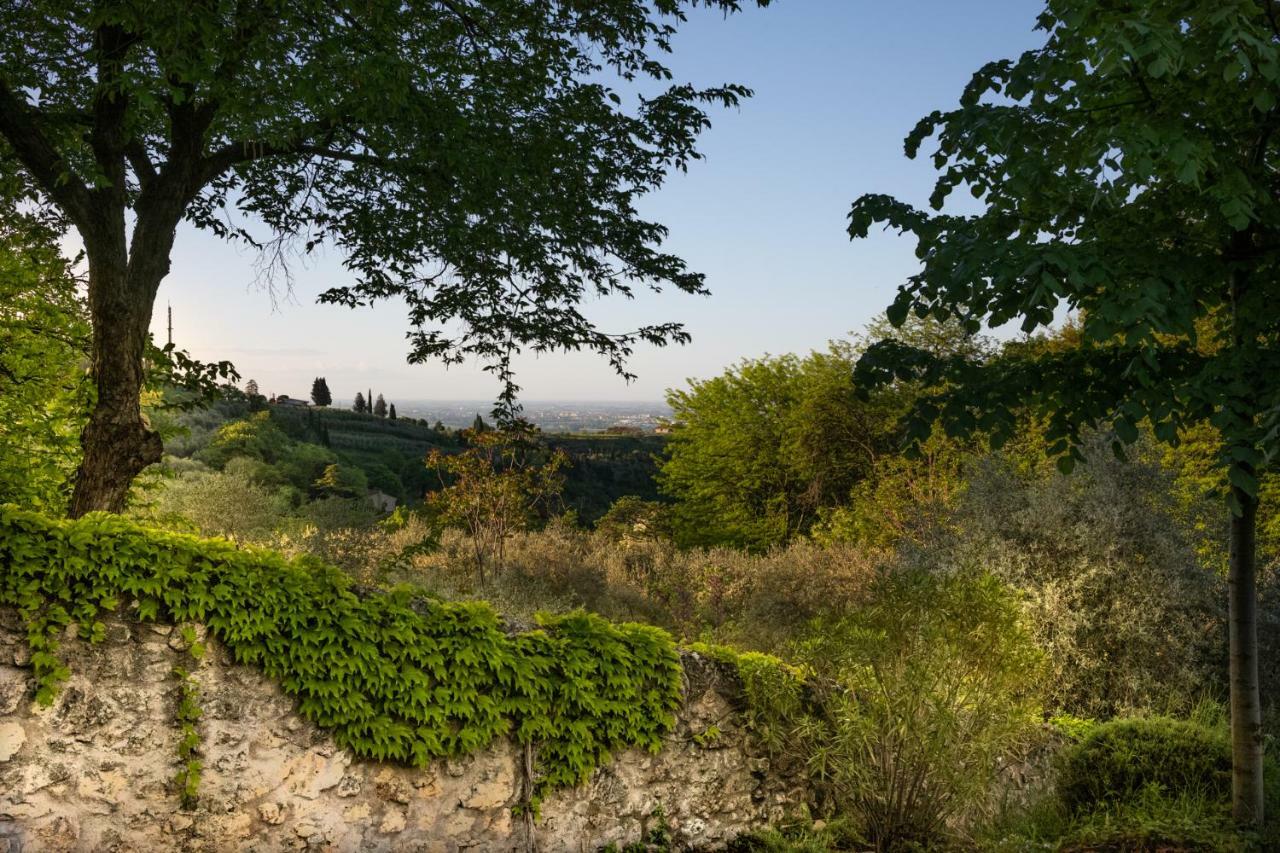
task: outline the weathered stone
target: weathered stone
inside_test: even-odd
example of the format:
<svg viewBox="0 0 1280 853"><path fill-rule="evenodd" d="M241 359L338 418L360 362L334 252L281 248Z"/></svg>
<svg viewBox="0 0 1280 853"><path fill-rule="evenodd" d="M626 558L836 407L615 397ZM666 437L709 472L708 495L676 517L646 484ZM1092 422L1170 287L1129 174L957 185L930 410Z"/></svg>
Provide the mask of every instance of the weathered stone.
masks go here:
<svg viewBox="0 0 1280 853"><path fill-rule="evenodd" d="M93 646L70 638L62 650L74 673L50 709L29 702L30 672L3 664L26 646L22 622L0 609L0 850L105 850L276 851L311 849L346 851L513 851L526 849L527 824L511 815L522 790L521 752L509 741L421 770L355 759L295 712L293 702L257 670L235 665L224 648L211 639L203 662L194 665L173 627L108 621L108 642ZM549 852L589 850L640 839L660 806L678 844L713 849L804 802L805 792L771 766L733 720L741 686L711 663L694 657L686 661L687 701L664 750L656 756L637 751L619 754L580 789L556 791L543 801L542 818L533 829L537 850ZM201 689L203 774L196 810L183 812L173 782L178 765L173 666L191 669ZM710 748L696 744L693 736L714 724L722 734Z"/></svg>
<svg viewBox="0 0 1280 853"><path fill-rule="evenodd" d="M0 714L8 715L16 711L26 695L30 678L29 673L25 670L0 664Z"/></svg>
<svg viewBox="0 0 1280 853"><path fill-rule="evenodd" d="M267 802L259 805L258 810L259 815L262 821L270 825L278 825L284 822L286 809L280 803L274 802Z"/></svg>
<svg viewBox="0 0 1280 853"><path fill-rule="evenodd" d="M379 832L384 833L397 833L404 829L406 825L404 813L398 809L390 809L385 814L379 826Z"/></svg>
<svg viewBox="0 0 1280 853"><path fill-rule="evenodd" d="M20 724L12 722L0 723L0 762L7 762L21 749L26 740L25 730Z"/></svg>

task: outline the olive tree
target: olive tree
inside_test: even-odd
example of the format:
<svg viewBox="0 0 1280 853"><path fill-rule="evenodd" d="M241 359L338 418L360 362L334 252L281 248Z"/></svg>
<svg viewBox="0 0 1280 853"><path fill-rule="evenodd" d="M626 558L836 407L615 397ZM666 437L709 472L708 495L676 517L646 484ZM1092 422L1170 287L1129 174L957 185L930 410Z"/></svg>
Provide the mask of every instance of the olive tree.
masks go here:
<svg viewBox="0 0 1280 853"><path fill-rule="evenodd" d="M409 360L482 358L504 383L501 406L515 408L511 357L522 349L587 349L604 355L620 373L635 342L683 342L682 326L668 322L608 335L577 310L584 296L629 293L639 285L702 292L703 278L660 247L666 230L637 214L636 199L697 157L694 138L708 124L707 105L732 105L749 92L736 84L702 88L674 81L661 59L686 8L700 5L733 12L739 0L419 0L195 0L178 4L137 0L30 0L0 5L0 197L9 208L35 208L79 233L87 258L95 404L82 435L83 456L71 501L71 514L121 509L132 478L161 455L161 441L138 412L148 331L158 286L168 273L176 231L183 222L263 248L267 271L296 251L330 245L341 252L352 279L320 299L349 307L392 298L405 302L412 325Z"/></svg>
<svg viewBox="0 0 1280 853"><path fill-rule="evenodd" d="M891 341L870 348L859 364L863 385L906 377L939 383L915 408L915 434L922 437L937 418L957 433L983 429L998 443L1013 434L1017 413L1028 408L1046 417L1050 450L1069 471L1088 426L1102 423L1115 432L1117 453L1137 439L1144 424L1163 442L1175 444L1186 429L1210 423L1219 437L1218 465L1232 518L1229 578L1230 675L1234 768L1233 814L1244 823L1263 819L1262 736L1257 670L1255 535L1259 473L1271 464L1280 443L1280 140L1280 5L1270 0L1050 0L1038 19L1045 43L1014 60L994 61L975 73L957 108L925 117L906 140L909 157L934 138L933 162L940 172L928 211L879 194L863 196L852 206L850 233L860 238L879 222L917 238L920 269L902 285L889 315L898 324L910 313L962 320L972 330L1019 320L1027 333L1048 325L1066 309L1079 313L1078 340L1074 346L1013 348L997 359L937 358ZM951 192L963 187L982 202L980 213L966 214L944 205Z"/></svg>

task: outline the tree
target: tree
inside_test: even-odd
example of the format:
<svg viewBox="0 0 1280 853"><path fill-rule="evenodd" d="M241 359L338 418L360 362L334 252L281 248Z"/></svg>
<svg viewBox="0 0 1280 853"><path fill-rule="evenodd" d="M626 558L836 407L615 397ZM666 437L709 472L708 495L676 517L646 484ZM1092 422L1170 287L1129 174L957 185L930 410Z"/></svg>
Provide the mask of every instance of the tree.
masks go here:
<svg viewBox="0 0 1280 853"><path fill-rule="evenodd" d="M630 294L637 284L702 293L704 279L660 247L665 229L638 216L637 199L697 157L695 137L708 124L707 105L734 105L750 92L734 84L705 89L674 82L660 60L686 7L698 4L733 11L739 0L604 0L588 4L532 4L519 0L338 3L325 2L160 4L123 0L85 4L37 0L0 6L0 183L6 211L28 205L77 231L86 251L95 397L71 504L71 514L121 509L132 478L162 455L161 441L138 409L147 331L178 228L185 220L216 235L262 248L270 281L294 243L304 252L329 244L341 250L353 281L322 294L321 301L350 306L403 298L414 323L409 360L482 358L503 384L502 408L516 410L512 358L523 348L586 348L604 355L621 374L634 344L682 342L688 337L679 324L655 324L615 336L598 331L576 308L586 294ZM637 77L657 81L658 90L627 103L610 84L609 71L628 88ZM265 231L228 224L233 209L258 218Z"/></svg>
<svg viewBox="0 0 1280 853"><path fill-rule="evenodd" d="M373 414L380 418L385 418L387 415L387 404L382 394L379 394L373 407Z"/></svg>
<svg viewBox="0 0 1280 853"><path fill-rule="evenodd" d="M269 412L263 411L238 420L228 422L221 426L208 446L197 454L198 458L213 467L221 468L234 457L245 457L274 465L285 453L290 443L289 438L279 428Z"/></svg>
<svg viewBox="0 0 1280 853"><path fill-rule="evenodd" d="M361 392L357 392L353 406L353 411L360 413L365 413L367 409L366 401L364 396Z"/></svg>
<svg viewBox="0 0 1280 853"><path fill-rule="evenodd" d="M390 420L396 420L397 416L395 406L393 402L389 407L388 416Z"/></svg>
<svg viewBox="0 0 1280 853"><path fill-rule="evenodd" d="M679 426L672 432L659 476L661 491L677 501L670 516L677 539L687 544L728 544L763 549L809 531L822 509L846 502L852 487L869 475L877 458L896 449L894 414L877 404L858 401L851 377L856 352L845 342L802 358L792 355L743 362L713 379L692 382L688 389L668 392L668 403Z"/></svg>
<svg viewBox="0 0 1280 853"><path fill-rule="evenodd" d="M69 479L79 461L79 435L87 416L92 391L85 377L90 333L87 310L71 266L58 252L56 232L27 217L0 217L0 503L11 502L46 511L60 512L67 504Z"/></svg>
<svg viewBox="0 0 1280 853"><path fill-rule="evenodd" d="M441 488L427 495L426 502L444 523L463 527L471 537L478 583L486 583L486 566L501 572L506 541L512 533L529 527L535 509L557 497L563 489L563 477L559 472L568 462L567 454L558 449L544 461L539 461L525 431L502 430L468 434L469 447L460 453L447 454L433 448L427 459L427 467L440 475Z"/></svg>
<svg viewBox="0 0 1280 853"><path fill-rule="evenodd" d="M368 487L367 478L361 469L336 463L327 465L322 474L313 484L314 491L321 497L329 497L352 498L364 495Z"/></svg>
<svg viewBox="0 0 1280 853"><path fill-rule="evenodd" d="M1255 532L1259 475L1280 448L1280 256L1280 184L1276 183L1280 72L1280 11L1273 2L1189 2L1105 3L1098 0L1052 0L1038 20L1047 42L1018 59L990 63L974 75L957 109L927 116L906 139L909 157L936 136L938 179L928 212L882 195L864 195L852 205L850 234L862 238L879 222L918 238L921 269L903 284L888 316L898 324L910 313L959 318L972 330L1020 319L1026 332L1049 325L1064 308L1079 312L1077 345L987 359L939 358L893 341L871 347L859 363L860 381L874 385L921 377L939 386L915 406L911 434L922 438L938 418L954 433L985 429L996 443L1008 439L1023 409L1045 416L1049 450L1067 471L1081 456L1082 431L1101 422L1114 430L1116 452L1139 437L1142 423L1162 442L1175 445L1185 431L1208 422L1218 434L1217 469L1230 512L1229 615L1234 817L1245 824L1263 821L1262 733L1257 671ZM986 208L971 215L942 210L948 194L964 185Z"/></svg>
<svg viewBox="0 0 1280 853"><path fill-rule="evenodd" d="M332 396L326 380L322 377L317 377L313 382L311 393L312 402L317 406L329 406L332 402Z"/></svg>
<svg viewBox="0 0 1280 853"><path fill-rule="evenodd" d="M246 384L245 391L248 407L250 412L260 412L266 409L267 401L265 397L260 393L259 386L256 380L251 379Z"/></svg>
<svg viewBox="0 0 1280 853"><path fill-rule="evenodd" d="M471 432L477 435L488 431L488 426L483 419L477 412L471 428Z"/></svg>

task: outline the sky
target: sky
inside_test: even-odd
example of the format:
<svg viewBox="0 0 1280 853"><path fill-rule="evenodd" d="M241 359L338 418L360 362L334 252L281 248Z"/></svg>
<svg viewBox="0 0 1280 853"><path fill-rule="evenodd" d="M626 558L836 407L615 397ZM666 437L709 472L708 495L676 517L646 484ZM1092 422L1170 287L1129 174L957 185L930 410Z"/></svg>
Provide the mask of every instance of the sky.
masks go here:
<svg viewBox="0 0 1280 853"><path fill-rule="evenodd" d="M629 366L639 377L628 385L601 359L587 354L533 354L517 360L517 379L526 400L656 401L689 379L714 376L741 359L812 350L861 329L889 304L898 285L916 269L912 240L887 233L852 243L844 229L851 202L865 192L887 193L924 207L935 175L927 158L911 162L903 153L902 140L922 115L954 106L970 75L989 60L1012 57L1043 42L1033 25L1042 2L1006 0L775 0L772 6L728 16L696 9L677 37L669 63L678 78L701 84L742 83L756 93L738 109L714 111L699 148L706 157L642 202L640 214L669 226L668 248L706 276L709 298L672 291L590 301L584 311L605 331L623 331L651 322L681 321L694 338L688 346L638 348ZM317 293L350 281L335 251L294 265L293 296L281 299L255 286L255 253L186 226L179 232L170 274L161 286L153 327L157 340L165 340L166 304L172 305L175 343L201 360L231 360L244 380L255 378L264 393L306 397L315 376L325 376L337 403L368 387L392 400L493 399L498 382L478 366L407 365L403 307L393 303L355 310L314 303Z"/></svg>

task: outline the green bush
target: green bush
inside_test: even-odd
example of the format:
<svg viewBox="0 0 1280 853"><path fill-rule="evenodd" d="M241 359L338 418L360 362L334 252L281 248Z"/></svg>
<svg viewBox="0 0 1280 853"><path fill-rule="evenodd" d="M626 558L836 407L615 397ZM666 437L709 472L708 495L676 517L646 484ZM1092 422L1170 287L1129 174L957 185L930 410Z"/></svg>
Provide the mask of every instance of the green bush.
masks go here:
<svg viewBox="0 0 1280 853"><path fill-rule="evenodd" d="M332 730L336 742L360 756L424 765L439 757L471 752L506 734L537 748L536 792L581 782L613 751L631 746L658 750L680 701L682 672L673 639L658 628L632 624L616 625L582 612L543 619L539 630L509 636L488 604L427 602L405 587L361 598L352 591L348 575L314 559L289 561L271 552L235 549L230 543L150 530L116 516L96 514L65 522L0 504L0 606L15 607L27 622L38 701L49 703L68 670L57 656L57 638L73 622L91 642L105 637L102 614L123 608L135 619L204 623L239 662L258 665L296 699L301 715Z"/></svg>
<svg viewBox="0 0 1280 853"><path fill-rule="evenodd" d="M1223 802L1229 799L1231 787L1231 760L1229 739L1224 731L1193 722L1161 717L1116 720L1098 725L1078 743L1068 748L1061 759L1058 780L1060 798L1069 809L1079 812L1134 799L1153 786L1171 797L1186 793L1198 793Z"/></svg>
<svg viewBox="0 0 1280 853"><path fill-rule="evenodd" d="M1225 590L1222 576L1201 566L1195 546L1171 496L1171 477L1156 463L1141 457L1124 463L1115 458L1103 437L1090 439L1085 456L1072 475L1021 469L1016 456L995 457L977 466L953 523L954 546L923 555L933 565L980 565L1024 593L1023 606L1036 642L1049 655L1046 704L1077 715L1103 719L1143 712L1180 713L1203 694L1225 695Z"/></svg>
<svg viewBox="0 0 1280 853"><path fill-rule="evenodd" d="M1272 822L1258 832L1241 831L1230 817L1229 723L1223 705L1204 699L1185 720L1161 717L1120 719L1101 723L1058 715L1050 723L1071 741L1059 756L1056 784L1007 812L983 830L979 847L996 851L1055 850L1068 851L1100 850L1146 851L1185 850L1245 851L1280 849L1280 772L1271 760L1266 765L1266 808Z"/></svg>
<svg viewBox="0 0 1280 853"><path fill-rule="evenodd" d="M1024 626L1017 597L990 575L963 573L939 576L913 569L885 575L873 586L869 602L841 619L818 622L810 639L799 649L800 657L830 689L822 698L826 723L810 732L809 767L841 811L858 818L870 843L881 851L916 844L931 849L948 844L991 810L998 768L1027 745L1041 715L1038 693L1043 660Z"/></svg>
<svg viewBox="0 0 1280 853"><path fill-rule="evenodd" d="M979 841L977 848L994 853L1023 853L1030 850L1057 851L1148 851L1255 851L1275 849L1253 833L1240 832L1232 822L1227 804L1201 793L1184 792L1177 795L1168 795L1152 786L1126 801L1105 804L1092 811L1073 813L1056 797L1042 798L988 828Z"/></svg>

